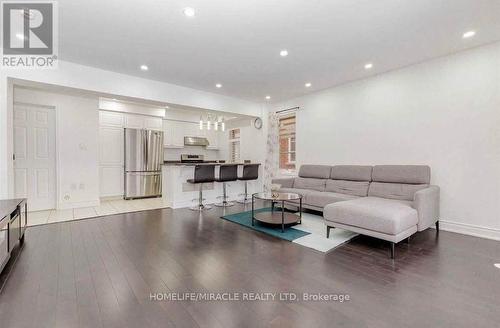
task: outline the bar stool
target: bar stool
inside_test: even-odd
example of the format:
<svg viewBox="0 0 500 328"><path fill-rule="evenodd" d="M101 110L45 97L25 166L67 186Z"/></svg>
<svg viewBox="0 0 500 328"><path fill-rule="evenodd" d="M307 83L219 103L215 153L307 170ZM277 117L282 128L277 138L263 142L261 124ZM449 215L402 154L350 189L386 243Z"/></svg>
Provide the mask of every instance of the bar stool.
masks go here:
<svg viewBox="0 0 500 328"><path fill-rule="evenodd" d="M244 182L244 185L245 189L244 193L239 195L245 197L241 200L238 200L238 203L242 203L244 204L252 202L251 196L250 198L248 194L248 189L247 182L252 180L256 180L258 179L258 175L259 165L261 164L244 164L243 167L242 176L237 179Z"/></svg>
<svg viewBox="0 0 500 328"><path fill-rule="evenodd" d="M223 195L218 197L222 199L222 202L214 204L215 206L224 207L234 206L234 202L227 202L227 189L226 182L238 181L238 164L225 164L220 166L218 179L216 179L216 182L221 182L223 185Z"/></svg>
<svg viewBox="0 0 500 328"><path fill-rule="evenodd" d="M193 199L193 201L198 200L198 204L190 208L192 210L199 210L197 211L208 210L212 208L212 207L208 205L204 205L203 202L205 200L203 197L203 183L211 183L215 181L215 165L209 165L203 164L205 165L195 165L194 179L188 179L187 182L193 184L199 184L199 195L198 199Z"/></svg>

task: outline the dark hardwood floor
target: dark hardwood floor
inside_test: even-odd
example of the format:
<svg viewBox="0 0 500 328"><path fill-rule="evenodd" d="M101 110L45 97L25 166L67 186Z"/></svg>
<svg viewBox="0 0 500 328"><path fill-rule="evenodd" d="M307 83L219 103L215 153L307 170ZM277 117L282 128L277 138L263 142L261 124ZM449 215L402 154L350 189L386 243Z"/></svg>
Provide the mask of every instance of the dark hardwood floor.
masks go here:
<svg viewBox="0 0 500 328"><path fill-rule="evenodd" d="M220 218L222 209L213 209L199 216L195 211L163 209L34 227L28 229L24 248L0 296L0 327L315 327L498 327L500 323L500 271L492 264L500 262L500 242L459 235L442 231L438 238L435 230L430 229L413 237L410 243L399 243L396 248L396 260L389 259L389 244L367 237L359 237L329 253L325 254L251 230ZM187 292L209 292L245 292L344 293L350 295L350 302L268 301L253 302L249 301L150 301L150 293ZM236 206L226 211L239 213L244 208Z"/></svg>

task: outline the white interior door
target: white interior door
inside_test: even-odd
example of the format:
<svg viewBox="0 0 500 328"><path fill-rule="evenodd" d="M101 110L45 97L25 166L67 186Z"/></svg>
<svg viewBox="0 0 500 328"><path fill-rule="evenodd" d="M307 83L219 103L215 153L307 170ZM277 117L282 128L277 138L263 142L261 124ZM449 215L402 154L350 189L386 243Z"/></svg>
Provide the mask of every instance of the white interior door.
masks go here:
<svg viewBox="0 0 500 328"><path fill-rule="evenodd" d="M30 211L53 209L56 207L56 184L55 109L35 106L22 105L16 104L14 108L14 179L15 183L14 192L16 198L28 198L28 207Z"/></svg>

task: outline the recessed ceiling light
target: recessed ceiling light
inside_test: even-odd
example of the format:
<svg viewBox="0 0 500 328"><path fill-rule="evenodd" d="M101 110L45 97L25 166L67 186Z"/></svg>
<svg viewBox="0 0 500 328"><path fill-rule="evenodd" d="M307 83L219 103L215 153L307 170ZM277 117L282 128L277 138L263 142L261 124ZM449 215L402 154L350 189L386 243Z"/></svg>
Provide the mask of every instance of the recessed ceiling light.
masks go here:
<svg viewBox="0 0 500 328"><path fill-rule="evenodd" d="M146 71L148 70L148 66L146 65L141 65L140 68L141 70Z"/></svg>
<svg viewBox="0 0 500 328"><path fill-rule="evenodd" d="M498 263L494 264L495 267L499 269L500 269L500 263Z"/></svg>
<svg viewBox="0 0 500 328"><path fill-rule="evenodd" d="M309 88L309 86L310 88L312 84L309 82L307 83L305 83L305 87Z"/></svg>
<svg viewBox="0 0 500 328"><path fill-rule="evenodd" d="M194 17L195 15L195 11L194 9L190 7L187 7L183 9L183 12L185 16L190 17Z"/></svg>
<svg viewBox="0 0 500 328"><path fill-rule="evenodd" d="M474 37L476 34L476 32L471 30L472 31L468 31L463 34L463 38L465 39Z"/></svg>
<svg viewBox="0 0 500 328"><path fill-rule="evenodd" d="M169 106L165 106L165 109L169 109Z"/></svg>
<svg viewBox="0 0 500 328"><path fill-rule="evenodd" d="M372 69L373 68L373 64L372 63L369 63L365 64L364 68L367 70Z"/></svg>
<svg viewBox="0 0 500 328"><path fill-rule="evenodd" d="M285 49L284 49L280 51L280 56L285 57L288 55L288 51Z"/></svg>
<svg viewBox="0 0 500 328"><path fill-rule="evenodd" d="M116 98L112 98L113 101L117 101L117 99Z"/></svg>
<svg viewBox="0 0 500 328"><path fill-rule="evenodd" d="M222 88L222 84L218 83L214 86L216 86L216 88Z"/></svg>
<svg viewBox="0 0 500 328"><path fill-rule="evenodd" d="M21 33L17 33L16 36L18 39L23 40L24 40L24 35Z"/></svg>
<svg viewBox="0 0 500 328"><path fill-rule="evenodd" d="M264 98L268 100L271 99L271 95L270 97L269 95Z"/></svg>

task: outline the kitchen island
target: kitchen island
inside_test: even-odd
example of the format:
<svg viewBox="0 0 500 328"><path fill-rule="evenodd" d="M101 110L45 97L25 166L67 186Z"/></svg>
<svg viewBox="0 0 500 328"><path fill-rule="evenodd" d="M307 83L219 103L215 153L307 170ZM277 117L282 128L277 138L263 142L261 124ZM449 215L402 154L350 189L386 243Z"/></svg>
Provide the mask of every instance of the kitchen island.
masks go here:
<svg viewBox="0 0 500 328"><path fill-rule="evenodd" d="M187 182L188 179L193 179L194 175L194 170L196 165L216 165L215 172L217 178L218 175L218 167L225 165L232 165L236 164L240 165L239 172L242 170L242 165L251 163L216 163L212 162L194 163L187 163L179 161L165 161L162 170L162 197L166 206L173 208L180 208L193 206L198 199L199 185L195 185ZM206 199L204 203L211 204L218 202L217 197L222 196L222 183L213 182L213 183L203 183L203 197ZM239 199L238 195L244 193L244 181L235 181L233 182L227 182L227 194L231 202ZM248 181L248 192L250 195L255 192L262 191L261 177L260 179L253 181Z"/></svg>

